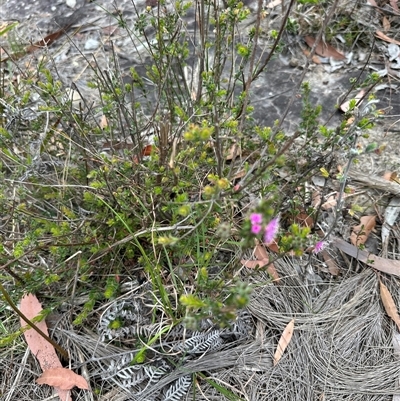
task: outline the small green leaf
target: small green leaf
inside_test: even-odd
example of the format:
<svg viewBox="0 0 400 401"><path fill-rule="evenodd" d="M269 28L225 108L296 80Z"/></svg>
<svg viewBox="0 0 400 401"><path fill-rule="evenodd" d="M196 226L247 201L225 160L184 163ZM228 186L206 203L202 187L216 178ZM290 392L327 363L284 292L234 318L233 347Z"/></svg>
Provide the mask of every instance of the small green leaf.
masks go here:
<svg viewBox="0 0 400 401"><path fill-rule="evenodd" d="M324 178L328 178L329 176L329 172L323 167L319 169L321 170L320 171L322 175Z"/></svg>
<svg viewBox="0 0 400 401"><path fill-rule="evenodd" d="M207 305L200 299L196 296L192 294L187 294L189 295L185 295L181 296L180 301L182 304L188 307L193 308L201 308Z"/></svg>

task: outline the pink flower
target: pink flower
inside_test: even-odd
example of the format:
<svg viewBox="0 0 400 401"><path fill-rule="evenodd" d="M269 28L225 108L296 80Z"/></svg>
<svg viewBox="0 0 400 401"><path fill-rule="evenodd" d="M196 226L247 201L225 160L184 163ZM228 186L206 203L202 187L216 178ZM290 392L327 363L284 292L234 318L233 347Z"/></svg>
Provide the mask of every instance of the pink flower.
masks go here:
<svg viewBox="0 0 400 401"><path fill-rule="evenodd" d="M262 221L262 214L260 213L252 213L250 216L250 221L252 225L261 225Z"/></svg>
<svg viewBox="0 0 400 401"><path fill-rule="evenodd" d="M320 252L326 247L327 243L324 241L320 241L316 243L314 247L313 253L318 254Z"/></svg>
<svg viewBox="0 0 400 401"><path fill-rule="evenodd" d="M262 214L258 213L253 213L250 215L251 229L251 233L257 235L261 232L262 226L261 227L262 221Z"/></svg>
<svg viewBox="0 0 400 401"><path fill-rule="evenodd" d="M257 235L261 232L262 226L259 224L252 224L251 228L251 232L256 235Z"/></svg>
<svg viewBox="0 0 400 401"><path fill-rule="evenodd" d="M269 244L273 241L277 234L279 229L279 217L275 217L277 218L272 219L267 225L265 229L264 240L265 244Z"/></svg>

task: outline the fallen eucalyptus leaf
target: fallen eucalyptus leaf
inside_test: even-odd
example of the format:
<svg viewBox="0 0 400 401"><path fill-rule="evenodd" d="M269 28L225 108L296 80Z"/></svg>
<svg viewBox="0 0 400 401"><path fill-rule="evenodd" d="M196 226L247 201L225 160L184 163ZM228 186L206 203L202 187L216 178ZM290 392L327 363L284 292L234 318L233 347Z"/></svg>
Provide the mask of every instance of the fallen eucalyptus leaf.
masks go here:
<svg viewBox="0 0 400 401"><path fill-rule="evenodd" d="M365 243L367 240L370 234L374 229L376 224L376 215L370 215L368 216L362 216L360 219L360 224L352 228L353 232L351 233L350 238L352 244L357 246Z"/></svg>
<svg viewBox="0 0 400 401"><path fill-rule="evenodd" d="M323 57L330 57L336 60L344 60L345 56L337 51L334 47L329 44L325 43L321 43L323 42L322 41L318 42L315 48L315 53L320 56ZM315 40L312 36L307 36L306 35L305 40L308 46L311 48L314 46Z"/></svg>
<svg viewBox="0 0 400 401"><path fill-rule="evenodd" d="M81 376L66 368L58 367L59 368L54 368L44 371L43 374L35 381L39 384L46 384L58 388L62 390L69 390L76 386L77 387L83 389L89 389L87 381Z"/></svg>
<svg viewBox="0 0 400 401"><path fill-rule="evenodd" d="M294 319L292 319L285 328L278 343L278 345L276 351L274 355L274 361L273 363L275 367L277 363L278 363L291 340L293 334L294 328Z"/></svg>
<svg viewBox="0 0 400 401"><path fill-rule="evenodd" d="M392 296L389 291L387 287L380 280L380 293L382 302L384 306L385 310L388 315L396 324L399 330L400 330L400 317L398 313L397 308L394 301Z"/></svg>

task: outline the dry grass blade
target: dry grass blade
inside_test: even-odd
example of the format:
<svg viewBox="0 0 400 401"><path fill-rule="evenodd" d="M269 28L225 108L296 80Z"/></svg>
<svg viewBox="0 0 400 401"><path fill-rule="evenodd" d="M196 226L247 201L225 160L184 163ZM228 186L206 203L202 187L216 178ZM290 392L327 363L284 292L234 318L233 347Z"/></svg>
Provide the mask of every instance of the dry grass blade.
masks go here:
<svg viewBox="0 0 400 401"><path fill-rule="evenodd" d="M380 280L380 293L382 302L388 315L396 324L399 330L400 330L400 317L398 313L397 308L394 301L392 296L389 291L387 287Z"/></svg>
<svg viewBox="0 0 400 401"><path fill-rule="evenodd" d="M276 351L274 355L274 366L278 363L291 340L293 334L294 328L294 319L292 319L285 328L278 343L278 345Z"/></svg>

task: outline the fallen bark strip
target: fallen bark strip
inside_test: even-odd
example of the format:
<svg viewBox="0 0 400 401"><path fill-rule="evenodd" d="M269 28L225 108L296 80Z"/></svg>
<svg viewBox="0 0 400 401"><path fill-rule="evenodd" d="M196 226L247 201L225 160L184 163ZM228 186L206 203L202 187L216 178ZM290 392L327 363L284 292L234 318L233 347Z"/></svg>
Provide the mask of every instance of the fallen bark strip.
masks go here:
<svg viewBox="0 0 400 401"><path fill-rule="evenodd" d="M352 181L355 181L360 183L367 187L390 193L394 195L400 195L400 185L394 182L386 180L385 178L373 175L364 174L358 171L350 170L348 174Z"/></svg>
<svg viewBox="0 0 400 401"><path fill-rule="evenodd" d="M351 256L373 268L382 272L396 276L400 277L400 260L396 260L386 259L372 254L355 246L350 244L343 240L338 238L333 238L332 244L342 251Z"/></svg>

